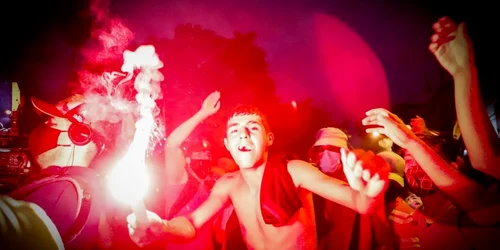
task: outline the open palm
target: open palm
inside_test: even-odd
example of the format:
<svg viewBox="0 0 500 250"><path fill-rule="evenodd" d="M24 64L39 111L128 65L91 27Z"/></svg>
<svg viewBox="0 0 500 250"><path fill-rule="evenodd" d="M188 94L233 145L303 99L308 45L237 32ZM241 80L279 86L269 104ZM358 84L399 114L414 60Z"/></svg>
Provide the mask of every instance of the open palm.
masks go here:
<svg viewBox="0 0 500 250"><path fill-rule="evenodd" d="M429 48L439 62L451 75L455 75L463 70L468 70L473 60L472 46L465 27L465 23L461 23L457 26L448 17L443 17L436 23L433 26L435 33L431 38L431 43Z"/></svg>
<svg viewBox="0 0 500 250"><path fill-rule="evenodd" d="M341 157L344 173L351 188L369 197L373 198L383 194L387 188L388 184L389 166L383 159L369 151L357 150L348 152L344 149L341 149Z"/></svg>
<svg viewBox="0 0 500 250"><path fill-rule="evenodd" d="M215 114L220 108L220 92L216 91L214 92L213 92L206 97L202 105L201 111L206 115L209 116Z"/></svg>
<svg viewBox="0 0 500 250"><path fill-rule="evenodd" d="M362 120L362 124L366 126L375 126L377 127L367 128L366 132L370 133L377 132L385 135L391 139L394 143L405 149L407 144L415 135L403 122L399 117L385 109L381 108L377 108L367 111L366 114L367 116Z"/></svg>

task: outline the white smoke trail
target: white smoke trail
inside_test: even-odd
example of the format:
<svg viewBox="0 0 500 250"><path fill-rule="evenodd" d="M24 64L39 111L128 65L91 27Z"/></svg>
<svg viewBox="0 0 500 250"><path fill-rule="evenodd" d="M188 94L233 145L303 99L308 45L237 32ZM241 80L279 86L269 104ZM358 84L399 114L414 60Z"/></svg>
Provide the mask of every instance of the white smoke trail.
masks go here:
<svg viewBox="0 0 500 250"><path fill-rule="evenodd" d="M140 116L138 120L135 124L135 134L126 154L110 174L110 187L114 196L120 200L130 204L137 204L142 200L147 191L149 184L146 167L145 160L152 132L155 127L154 110L156 107L156 100L161 94L160 83L163 79L163 75L158 71L164 65L159 59L153 46L140 46L135 52L129 51L124 51L124 63L122 67L122 71L132 75L138 70L139 72L134 81L134 86L137 91L136 100L139 105Z"/></svg>

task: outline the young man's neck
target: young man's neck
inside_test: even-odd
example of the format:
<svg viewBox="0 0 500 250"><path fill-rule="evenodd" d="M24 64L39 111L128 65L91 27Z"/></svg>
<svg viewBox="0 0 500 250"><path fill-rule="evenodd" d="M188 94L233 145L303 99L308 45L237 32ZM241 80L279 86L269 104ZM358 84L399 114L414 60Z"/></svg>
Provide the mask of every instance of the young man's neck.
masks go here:
<svg viewBox="0 0 500 250"><path fill-rule="evenodd" d="M264 162L259 164L254 167L245 169L240 169L240 172L243 178L249 187L251 193L254 194L259 190L260 190L260 187L262 180L267 161L262 161Z"/></svg>

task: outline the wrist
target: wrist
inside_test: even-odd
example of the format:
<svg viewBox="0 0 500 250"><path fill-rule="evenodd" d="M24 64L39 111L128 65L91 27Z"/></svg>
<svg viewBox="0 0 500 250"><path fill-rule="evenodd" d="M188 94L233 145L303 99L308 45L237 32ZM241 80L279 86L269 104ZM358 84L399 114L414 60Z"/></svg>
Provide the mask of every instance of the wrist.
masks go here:
<svg viewBox="0 0 500 250"><path fill-rule="evenodd" d="M456 83L457 81L455 80L460 79L469 78L474 76L477 74L477 70L475 66L472 64L471 66L463 68L464 69L459 70L452 75L453 78Z"/></svg>
<svg viewBox="0 0 500 250"><path fill-rule="evenodd" d="M403 143L403 145L400 145L402 148L407 149L420 140L416 134L412 132L410 133L409 133L408 137Z"/></svg>
<svg viewBox="0 0 500 250"><path fill-rule="evenodd" d="M380 202L381 196L383 201L383 195L377 195L376 197L372 197L364 193L358 191L357 196L356 207L358 211L357 212L361 214L372 214L376 209L376 208Z"/></svg>
<svg viewBox="0 0 500 250"><path fill-rule="evenodd" d="M415 151L416 149L420 148L423 144L426 145L421 139L416 136L412 136L414 137L410 138L404 146L403 148L407 150L407 151L411 153Z"/></svg>
<svg viewBox="0 0 500 250"><path fill-rule="evenodd" d="M206 119L209 115L202 109L200 109L195 115L195 116L199 122L200 122Z"/></svg>

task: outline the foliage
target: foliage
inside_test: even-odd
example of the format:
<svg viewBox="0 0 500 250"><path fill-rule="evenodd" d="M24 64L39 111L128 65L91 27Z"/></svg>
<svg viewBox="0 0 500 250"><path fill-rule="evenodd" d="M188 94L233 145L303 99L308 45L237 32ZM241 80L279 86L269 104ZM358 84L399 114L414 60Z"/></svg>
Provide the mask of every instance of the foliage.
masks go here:
<svg viewBox="0 0 500 250"><path fill-rule="evenodd" d="M221 110L197 129L192 137L204 137L209 139L218 150L218 155L224 155L223 142L227 112L237 104L252 104L264 111L276 136L275 145L271 148L275 151L282 151L305 152L312 143L315 134L322 124L327 125L328 116L318 108L313 108L312 99L297 103L297 110L289 103L284 103L280 101L275 92L275 84L268 74L267 65L264 51L255 44L256 33L235 33L234 37L226 38L195 25L185 24L178 26L175 30L175 35L172 39L162 38L149 38L147 43L154 45L165 65L162 71L165 77L162 88L164 93L162 103L167 135L171 132L174 128L198 111L204 98L213 91L217 90L221 92Z"/></svg>

